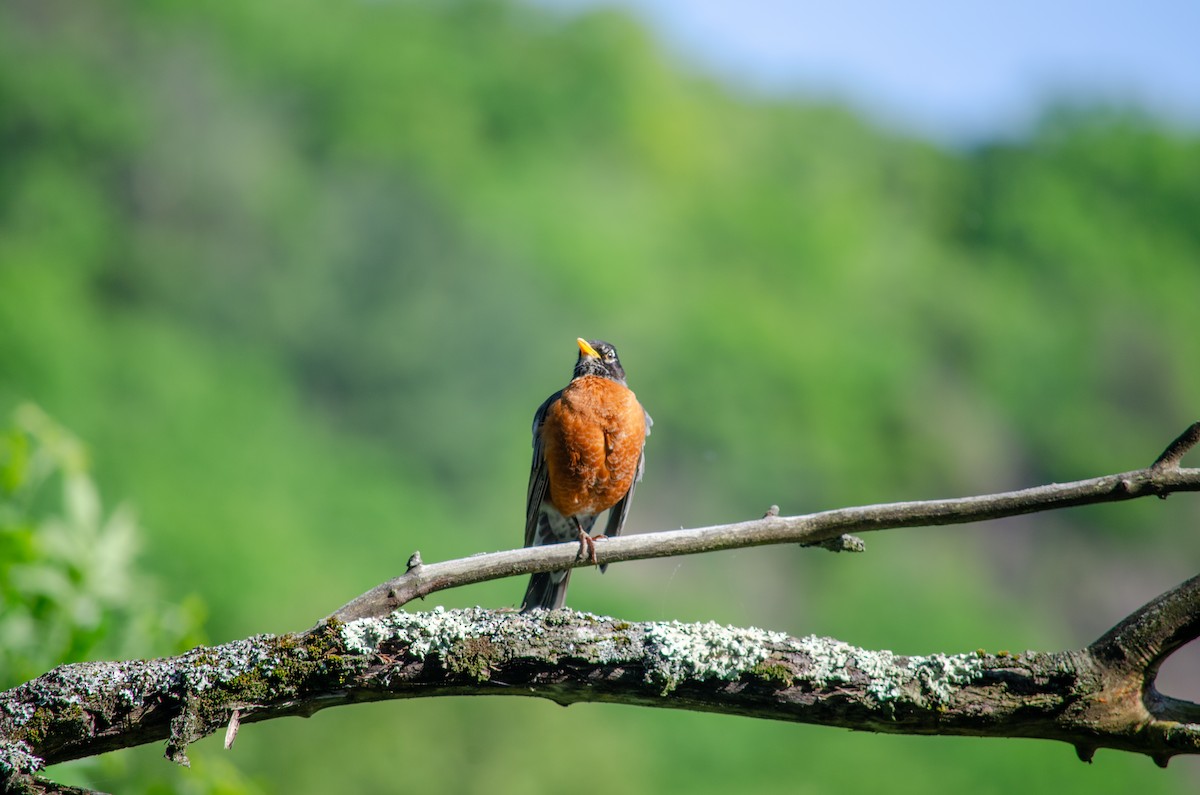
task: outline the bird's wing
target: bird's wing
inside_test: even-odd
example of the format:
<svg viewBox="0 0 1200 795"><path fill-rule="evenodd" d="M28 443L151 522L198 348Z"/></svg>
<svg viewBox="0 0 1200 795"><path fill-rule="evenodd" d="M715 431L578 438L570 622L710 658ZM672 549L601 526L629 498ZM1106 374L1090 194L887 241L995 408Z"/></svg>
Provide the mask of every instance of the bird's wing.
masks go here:
<svg viewBox="0 0 1200 795"><path fill-rule="evenodd" d="M549 485L549 473L545 461L541 430L548 407L562 395L562 389L546 399L535 412L532 428L532 446L533 450L527 497L526 525L524 546L528 547L534 545L537 533L538 518L541 505Z"/></svg>

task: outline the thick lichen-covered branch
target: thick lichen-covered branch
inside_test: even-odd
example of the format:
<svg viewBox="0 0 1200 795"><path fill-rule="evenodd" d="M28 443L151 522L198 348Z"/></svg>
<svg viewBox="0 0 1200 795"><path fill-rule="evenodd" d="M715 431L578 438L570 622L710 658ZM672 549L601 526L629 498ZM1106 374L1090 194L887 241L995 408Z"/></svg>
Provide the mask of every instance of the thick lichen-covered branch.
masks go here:
<svg viewBox="0 0 1200 795"><path fill-rule="evenodd" d="M1157 695L1152 673L1105 656L1108 636L1084 650L1054 653L970 653L909 656L858 648L837 640L713 624L633 623L566 610L526 615L480 609L437 610L424 613L402 612L345 623L334 620L302 635L259 636L166 659L67 665L0 695L0 775L28 776L48 764L149 742L165 741L166 756L185 765L187 744L236 722L240 725L359 701L466 694L537 695L559 702L600 701L734 714L882 732L1042 738L1070 742L1088 760L1096 748L1107 747L1148 754L1161 764L1177 753L1200 753L1200 726L1186 718L1196 706ZM1192 580L1134 615L1157 615L1191 599L1197 582ZM1158 625L1173 639L1178 633L1179 616Z"/></svg>

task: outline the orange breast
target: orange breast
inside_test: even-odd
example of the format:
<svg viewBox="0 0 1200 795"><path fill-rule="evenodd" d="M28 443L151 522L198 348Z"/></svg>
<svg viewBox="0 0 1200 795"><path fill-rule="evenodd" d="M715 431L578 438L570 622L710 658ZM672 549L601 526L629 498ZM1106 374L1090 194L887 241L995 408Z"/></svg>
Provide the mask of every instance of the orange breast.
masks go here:
<svg viewBox="0 0 1200 795"><path fill-rule="evenodd" d="M611 507L628 492L634 480L646 433L644 412L632 391L614 381L596 376L584 376L573 381L564 390L559 400L548 407L541 431L549 477L549 501L564 516L597 514Z"/></svg>

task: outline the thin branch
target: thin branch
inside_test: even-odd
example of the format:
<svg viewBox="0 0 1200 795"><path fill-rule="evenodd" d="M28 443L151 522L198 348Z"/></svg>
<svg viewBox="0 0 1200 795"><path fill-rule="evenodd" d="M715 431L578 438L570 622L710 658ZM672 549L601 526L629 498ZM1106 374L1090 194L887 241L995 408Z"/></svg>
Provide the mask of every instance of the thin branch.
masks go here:
<svg viewBox="0 0 1200 795"><path fill-rule="evenodd" d="M1061 484L1053 484L996 494L953 499L893 503L840 509L784 518L770 511L760 519L733 524L619 537L600 542L595 551L600 564L642 559L686 555L764 545L794 543L809 546L854 546L855 538L842 542L842 535L908 527L975 522L1061 508L1120 501L1150 496L1164 497L1174 492L1200 491L1200 468L1179 469L1179 459L1200 440L1200 421L1172 443L1153 465L1144 469ZM345 621L385 615L411 601L445 589L518 575L590 565L579 556L579 544L568 543L490 553L437 563L411 565L405 573L370 590L337 610L330 617Z"/></svg>
<svg viewBox="0 0 1200 795"><path fill-rule="evenodd" d="M1150 467L1156 470L1163 470L1178 469L1183 456L1200 442L1200 421L1194 423L1170 444Z"/></svg>

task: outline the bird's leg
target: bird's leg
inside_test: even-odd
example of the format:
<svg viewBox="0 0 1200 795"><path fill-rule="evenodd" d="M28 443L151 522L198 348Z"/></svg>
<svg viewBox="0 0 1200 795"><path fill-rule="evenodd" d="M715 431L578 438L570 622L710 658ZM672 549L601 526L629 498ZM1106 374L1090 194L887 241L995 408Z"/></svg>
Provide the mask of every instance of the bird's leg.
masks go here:
<svg viewBox="0 0 1200 795"><path fill-rule="evenodd" d="M586 557L592 565L598 565L598 561L596 551L595 539L600 538L605 538L603 534L593 537L588 534L582 527L581 523L577 517L572 517L576 527L581 547L578 555L583 556L586 549Z"/></svg>

